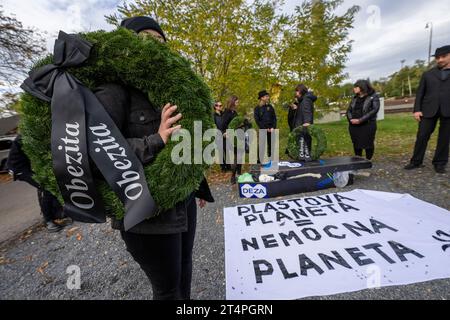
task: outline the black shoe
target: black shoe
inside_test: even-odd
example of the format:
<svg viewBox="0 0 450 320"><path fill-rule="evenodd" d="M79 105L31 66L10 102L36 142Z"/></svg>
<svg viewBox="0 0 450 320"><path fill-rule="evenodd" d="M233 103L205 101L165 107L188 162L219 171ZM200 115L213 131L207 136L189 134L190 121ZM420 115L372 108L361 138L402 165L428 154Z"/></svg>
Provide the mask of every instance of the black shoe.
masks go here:
<svg viewBox="0 0 450 320"><path fill-rule="evenodd" d="M49 233L55 233L60 231L64 228L61 226L56 224L52 221L48 221L47 223L46 221L46 228Z"/></svg>
<svg viewBox="0 0 450 320"><path fill-rule="evenodd" d="M435 166L434 168L436 173L441 174L445 174L446 172L446 167L444 166Z"/></svg>
<svg viewBox="0 0 450 320"><path fill-rule="evenodd" d="M230 181L232 185L235 185L236 183L236 176L234 173L231 177L231 180Z"/></svg>
<svg viewBox="0 0 450 320"><path fill-rule="evenodd" d="M412 170L421 168L425 167L421 164L418 164L410 163L403 168L406 170Z"/></svg>
<svg viewBox="0 0 450 320"><path fill-rule="evenodd" d="M56 224L62 227L64 227L69 226L73 224L73 220L69 217L64 217L66 218L56 220L54 221L55 223Z"/></svg>

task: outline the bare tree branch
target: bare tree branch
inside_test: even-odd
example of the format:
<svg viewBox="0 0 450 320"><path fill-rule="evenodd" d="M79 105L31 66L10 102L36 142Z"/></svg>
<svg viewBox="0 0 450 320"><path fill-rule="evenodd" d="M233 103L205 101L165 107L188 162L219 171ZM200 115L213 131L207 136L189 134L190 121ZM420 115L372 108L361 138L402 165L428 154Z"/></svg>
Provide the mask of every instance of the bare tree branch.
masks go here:
<svg viewBox="0 0 450 320"><path fill-rule="evenodd" d="M44 40L41 34L35 30L23 27L22 23L15 18L6 16L1 5L0 5L0 82L5 82L12 86L16 85L23 79L34 60L40 57L43 52L45 52Z"/></svg>

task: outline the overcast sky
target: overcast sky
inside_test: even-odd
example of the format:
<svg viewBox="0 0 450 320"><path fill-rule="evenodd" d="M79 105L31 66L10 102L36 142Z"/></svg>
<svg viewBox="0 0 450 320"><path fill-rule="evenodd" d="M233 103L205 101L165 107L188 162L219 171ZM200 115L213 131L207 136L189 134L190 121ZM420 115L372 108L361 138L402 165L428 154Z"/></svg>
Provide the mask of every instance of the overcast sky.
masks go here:
<svg viewBox="0 0 450 320"><path fill-rule="evenodd" d="M349 75L349 81L370 77L374 80L391 74L400 68L400 61L406 59L406 65L413 64L416 59L426 60L428 55L429 30L425 29L426 22L432 21L434 26L433 49L450 43L450 0L345 0L343 5L337 12L341 13L354 4L361 6L361 10L358 14L354 28L350 34L350 38L355 41L353 45L353 51L350 55L346 71ZM104 16L116 12L117 5L123 1L111 0L0 0L6 14L12 13L27 26L35 27L48 33L48 47L50 51L59 29L67 32L96 30L101 29L109 30L113 28L105 22ZM286 13L293 12L295 8L302 0L287 0L284 9Z"/></svg>

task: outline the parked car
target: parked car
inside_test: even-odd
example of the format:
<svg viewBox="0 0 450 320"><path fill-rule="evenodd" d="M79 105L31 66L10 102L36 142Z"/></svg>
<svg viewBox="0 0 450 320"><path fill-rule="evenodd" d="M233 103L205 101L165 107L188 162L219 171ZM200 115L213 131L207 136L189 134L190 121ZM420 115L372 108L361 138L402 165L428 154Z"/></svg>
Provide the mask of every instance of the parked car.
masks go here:
<svg viewBox="0 0 450 320"><path fill-rule="evenodd" d="M6 172L7 170L6 165L9 154L11 147L12 144L16 137L17 136L2 136L4 137L0 137L0 172Z"/></svg>

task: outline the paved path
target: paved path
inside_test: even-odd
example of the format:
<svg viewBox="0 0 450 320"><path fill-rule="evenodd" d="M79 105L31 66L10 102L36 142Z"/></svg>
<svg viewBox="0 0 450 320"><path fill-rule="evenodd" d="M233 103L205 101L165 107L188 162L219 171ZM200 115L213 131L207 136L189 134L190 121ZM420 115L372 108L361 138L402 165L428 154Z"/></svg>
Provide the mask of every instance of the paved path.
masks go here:
<svg viewBox="0 0 450 320"><path fill-rule="evenodd" d="M40 222L42 219L40 215L40 210L37 198L37 190L26 183L17 181L15 182L9 181L7 182L0 182L0 243L13 237L28 228Z"/></svg>
<svg viewBox="0 0 450 320"><path fill-rule="evenodd" d="M402 105L390 106L386 106L385 109L385 113L397 113L412 112L414 105L412 104L404 104Z"/></svg>

